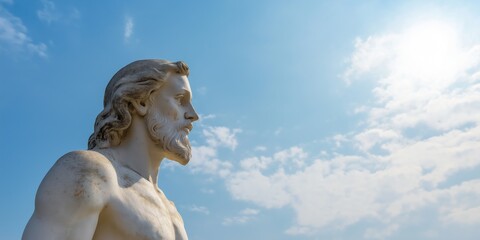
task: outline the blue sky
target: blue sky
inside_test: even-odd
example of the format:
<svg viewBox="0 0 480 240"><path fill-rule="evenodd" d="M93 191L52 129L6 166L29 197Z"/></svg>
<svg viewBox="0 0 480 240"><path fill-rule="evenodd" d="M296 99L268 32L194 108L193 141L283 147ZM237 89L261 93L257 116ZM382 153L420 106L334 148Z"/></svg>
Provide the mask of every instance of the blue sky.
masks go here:
<svg viewBox="0 0 480 240"><path fill-rule="evenodd" d="M66 152L85 148L96 116L101 110L104 89L111 76L121 67L134 60L156 58L185 61L191 68L190 80L194 96L193 103L202 117L191 134L193 158L186 168L166 161L161 165L159 185L182 213L190 239L473 239L480 234L480 19L480 5L474 1L131 1L99 1L95 3L75 1L30 1L0 0L0 65L2 92L0 96L0 144L2 152L0 235L2 239L19 239L32 212L35 192L42 178L54 162Z"/></svg>

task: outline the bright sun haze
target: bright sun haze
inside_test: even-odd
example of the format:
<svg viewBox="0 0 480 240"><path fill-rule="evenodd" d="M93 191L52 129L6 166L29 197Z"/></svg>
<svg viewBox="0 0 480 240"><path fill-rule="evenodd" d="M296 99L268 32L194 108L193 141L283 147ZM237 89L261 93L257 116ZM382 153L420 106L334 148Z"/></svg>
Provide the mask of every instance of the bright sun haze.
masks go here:
<svg viewBox="0 0 480 240"><path fill-rule="evenodd" d="M459 35L453 25L448 23L436 20L415 23L409 28L403 32L400 38L398 53L398 62L394 62L400 71L410 72L412 76L420 78L420 81L425 80L425 84L429 84L436 85L445 78L451 78L460 70L458 65L461 64L462 59L459 43Z"/></svg>

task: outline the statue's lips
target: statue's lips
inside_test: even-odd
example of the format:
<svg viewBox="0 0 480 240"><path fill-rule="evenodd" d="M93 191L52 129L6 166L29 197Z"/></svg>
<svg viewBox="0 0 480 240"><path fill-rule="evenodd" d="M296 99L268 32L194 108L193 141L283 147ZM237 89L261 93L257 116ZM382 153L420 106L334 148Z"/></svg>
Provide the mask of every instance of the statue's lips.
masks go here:
<svg viewBox="0 0 480 240"><path fill-rule="evenodd" d="M183 128L188 135L193 128L193 125L191 123L187 125Z"/></svg>

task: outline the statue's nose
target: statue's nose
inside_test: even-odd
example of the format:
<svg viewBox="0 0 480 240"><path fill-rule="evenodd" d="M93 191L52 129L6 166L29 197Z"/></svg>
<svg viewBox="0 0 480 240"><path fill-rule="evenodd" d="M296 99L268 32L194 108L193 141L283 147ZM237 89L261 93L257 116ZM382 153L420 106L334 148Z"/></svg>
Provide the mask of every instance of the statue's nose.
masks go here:
<svg viewBox="0 0 480 240"><path fill-rule="evenodd" d="M193 122L199 120L199 117L197 113L191 104L189 104L189 108L185 113L184 115L185 119L191 120Z"/></svg>

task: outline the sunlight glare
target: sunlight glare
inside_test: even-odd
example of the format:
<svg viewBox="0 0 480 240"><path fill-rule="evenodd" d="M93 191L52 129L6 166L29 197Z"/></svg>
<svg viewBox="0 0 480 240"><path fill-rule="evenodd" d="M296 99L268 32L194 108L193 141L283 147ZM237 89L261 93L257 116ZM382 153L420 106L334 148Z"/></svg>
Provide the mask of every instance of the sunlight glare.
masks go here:
<svg viewBox="0 0 480 240"><path fill-rule="evenodd" d="M395 68L404 74L420 82L417 84L423 84L434 85L438 87L445 86L449 81L458 71L458 67L461 60L457 30L450 24L438 21L428 21L416 24L405 31L401 36L397 51L397 59Z"/></svg>

